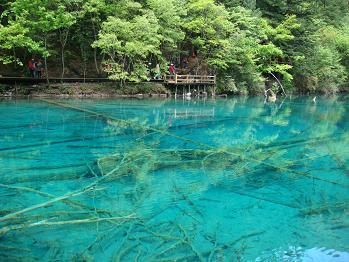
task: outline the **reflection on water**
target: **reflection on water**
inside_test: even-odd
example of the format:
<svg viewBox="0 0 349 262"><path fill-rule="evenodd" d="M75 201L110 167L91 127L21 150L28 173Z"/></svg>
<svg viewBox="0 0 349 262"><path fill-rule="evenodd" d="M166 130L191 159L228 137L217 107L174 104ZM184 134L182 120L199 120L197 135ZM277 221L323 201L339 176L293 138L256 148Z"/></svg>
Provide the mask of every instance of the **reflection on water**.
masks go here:
<svg viewBox="0 0 349 262"><path fill-rule="evenodd" d="M223 100L57 100L0 101L0 108L0 243L0 256L1 260L88 261L93 260L146 261L348 261L349 226L349 100L345 98L320 98L314 103L311 98L286 99L277 103L265 104L262 98L239 97Z"/></svg>

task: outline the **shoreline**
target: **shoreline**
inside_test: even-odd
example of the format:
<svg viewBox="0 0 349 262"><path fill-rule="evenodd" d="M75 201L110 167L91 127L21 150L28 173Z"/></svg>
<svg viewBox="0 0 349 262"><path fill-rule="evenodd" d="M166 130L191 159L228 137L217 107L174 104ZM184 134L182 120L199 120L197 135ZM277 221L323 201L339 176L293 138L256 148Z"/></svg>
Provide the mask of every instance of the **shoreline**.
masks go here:
<svg viewBox="0 0 349 262"><path fill-rule="evenodd" d="M55 83L48 86L46 84L26 85L16 85L18 86L3 84L0 85L0 98L25 98L29 97L38 98L46 97L63 98L125 98L130 97L135 98L158 97L165 98L171 96L171 92L164 85L157 83L135 84L131 84L121 87L113 83Z"/></svg>
<svg viewBox="0 0 349 262"><path fill-rule="evenodd" d="M25 85L18 85L0 84L0 99L13 98L64 98L136 98L140 99L147 98L162 98L160 99L175 97L173 90L160 83L149 82L145 83L129 83L122 87L114 82L105 82L103 83L54 83L49 86L45 84ZM202 95L198 96L194 95L190 98L202 98L238 96L260 96L265 97L263 93L257 94L217 93L214 97L210 91L204 96ZM313 93L302 93L294 92L287 95L298 96L325 96L348 95L348 92L340 92L335 94ZM177 97L183 97L183 94L178 94Z"/></svg>

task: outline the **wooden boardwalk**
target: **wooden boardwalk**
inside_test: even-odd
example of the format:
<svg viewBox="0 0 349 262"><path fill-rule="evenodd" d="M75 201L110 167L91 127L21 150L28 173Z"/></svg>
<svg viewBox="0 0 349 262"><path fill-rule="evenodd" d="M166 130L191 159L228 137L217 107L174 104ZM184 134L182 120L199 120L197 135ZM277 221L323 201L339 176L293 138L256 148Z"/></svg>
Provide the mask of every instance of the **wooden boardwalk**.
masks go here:
<svg viewBox="0 0 349 262"><path fill-rule="evenodd" d="M177 74L173 76L166 75L164 79L164 83L166 84L179 85L215 85L216 83L216 76L210 75L179 75Z"/></svg>
<svg viewBox="0 0 349 262"><path fill-rule="evenodd" d="M173 76L166 75L163 79L155 80L157 79L152 79L147 82L163 83L167 85L180 85L184 86L191 85L203 85L208 86L216 84L216 76L208 75L179 75L177 74ZM5 84L28 84L30 85L42 83L46 83L46 78L19 77L11 76L0 76L0 83ZM77 82L81 83L88 82L86 83L111 82L118 82L107 78L80 78L78 77L68 78L50 77L49 80L50 83L77 83Z"/></svg>
<svg viewBox="0 0 349 262"><path fill-rule="evenodd" d="M14 83L21 84L19 83L26 84L31 84L46 83L46 78L41 78L23 77L3 76L1 77L0 78L0 83L7 84L16 84ZM49 80L50 83L59 83L61 82L65 83L84 82L109 82L113 81L107 78L62 78L50 77Z"/></svg>

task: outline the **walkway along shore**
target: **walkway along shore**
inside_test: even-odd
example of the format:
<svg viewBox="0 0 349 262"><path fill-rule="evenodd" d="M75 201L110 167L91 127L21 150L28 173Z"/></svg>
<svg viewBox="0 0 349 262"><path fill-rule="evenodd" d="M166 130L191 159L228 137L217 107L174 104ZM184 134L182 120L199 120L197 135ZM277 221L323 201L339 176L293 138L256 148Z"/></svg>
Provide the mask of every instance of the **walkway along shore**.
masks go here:
<svg viewBox="0 0 349 262"><path fill-rule="evenodd" d="M186 98L193 97L204 97L216 94L215 88L216 80L216 76L182 75L175 75L173 78L167 77L158 80L152 79L145 82L136 83L128 82L123 86L120 85L120 82L111 80L107 78L49 78L50 85L47 85L46 79L42 78L18 77L0 77L0 96L4 97L29 96L37 97L46 96L69 97L158 97L181 96Z"/></svg>

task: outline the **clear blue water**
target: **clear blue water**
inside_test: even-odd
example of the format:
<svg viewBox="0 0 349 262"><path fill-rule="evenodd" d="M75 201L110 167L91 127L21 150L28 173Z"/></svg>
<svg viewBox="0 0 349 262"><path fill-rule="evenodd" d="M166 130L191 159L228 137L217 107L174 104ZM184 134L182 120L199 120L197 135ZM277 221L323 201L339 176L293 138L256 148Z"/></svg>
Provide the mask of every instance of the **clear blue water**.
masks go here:
<svg viewBox="0 0 349 262"><path fill-rule="evenodd" d="M225 100L137 100L123 99L101 100L0 100L0 261L269 261L349 261L349 99L332 97L317 99L315 104L309 97L290 98L273 104L264 104L262 98L239 97Z"/></svg>

